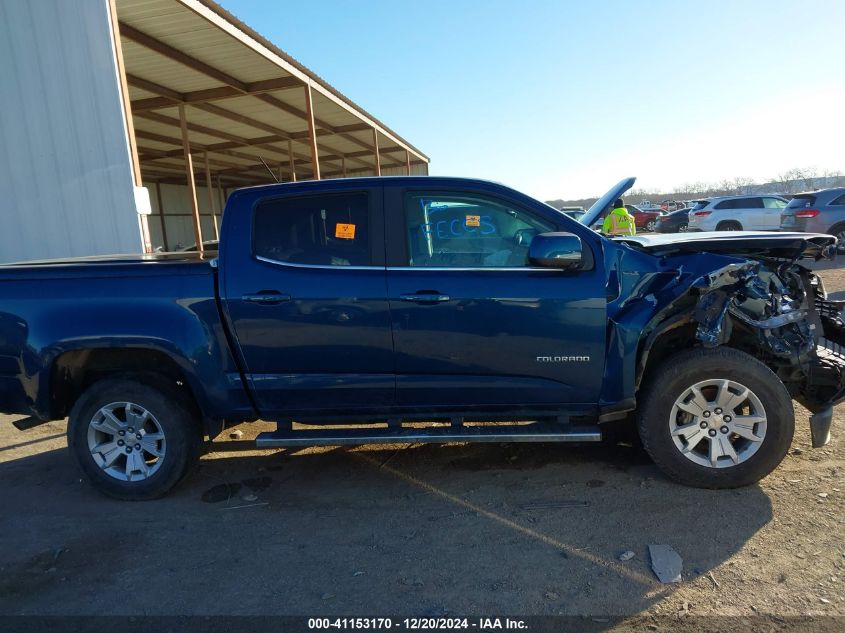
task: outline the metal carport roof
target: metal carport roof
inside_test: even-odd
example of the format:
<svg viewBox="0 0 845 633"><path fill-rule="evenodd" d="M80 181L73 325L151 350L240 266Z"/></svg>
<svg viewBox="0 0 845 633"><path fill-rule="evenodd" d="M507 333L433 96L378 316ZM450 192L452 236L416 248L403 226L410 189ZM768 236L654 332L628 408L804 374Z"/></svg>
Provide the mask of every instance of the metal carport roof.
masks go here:
<svg viewBox="0 0 845 633"><path fill-rule="evenodd" d="M122 56L140 167L145 181L185 182L185 153L191 152L196 167L205 160L213 178L221 177L229 186L267 182L271 177L261 159L283 180L380 173L380 167L399 167L410 173L412 166L427 165L429 157L211 0L115 0Z"/></svg>

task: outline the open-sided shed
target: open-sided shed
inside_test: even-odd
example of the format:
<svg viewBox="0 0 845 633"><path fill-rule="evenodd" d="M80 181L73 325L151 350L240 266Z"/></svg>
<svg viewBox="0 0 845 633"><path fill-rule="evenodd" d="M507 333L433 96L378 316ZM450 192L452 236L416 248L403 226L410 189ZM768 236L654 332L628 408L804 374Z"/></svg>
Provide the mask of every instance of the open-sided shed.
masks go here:
<svg viewBox="0 0 845 633"><path fill-rule="evenodd" d="M155 213L142 220L146 247L173 248L215 239L226 191L234 187L280 181L372 175L427 174L428 156L211 0L109 0L114 33L119 34L115 48L137 185L147 185Z"/></svg>

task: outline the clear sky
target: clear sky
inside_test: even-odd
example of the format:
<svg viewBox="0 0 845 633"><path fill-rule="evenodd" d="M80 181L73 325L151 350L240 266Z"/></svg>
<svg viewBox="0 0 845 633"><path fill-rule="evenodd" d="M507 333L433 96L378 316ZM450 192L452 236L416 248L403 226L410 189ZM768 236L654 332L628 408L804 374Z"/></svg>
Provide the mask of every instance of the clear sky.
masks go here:
<svg viewBox="0 0 845 633"><path fill-rule="evenodd" d="M500 181L542 199L597 196L624 176L638 175L638 188L667 189L684 183L746 176L761 181L796 166L845 171L845 0L733 0L545 1L533 0L319 1L218 0L221 4L430 156L432 174L480 177Z"/></svg>

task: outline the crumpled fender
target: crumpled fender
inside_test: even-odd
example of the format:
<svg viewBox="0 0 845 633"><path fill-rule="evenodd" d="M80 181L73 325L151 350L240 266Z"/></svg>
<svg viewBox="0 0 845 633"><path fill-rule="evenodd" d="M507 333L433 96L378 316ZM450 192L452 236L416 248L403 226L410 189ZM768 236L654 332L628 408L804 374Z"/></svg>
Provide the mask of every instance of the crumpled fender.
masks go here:
<svg viewBox="0 0 845 633"><path fill-rule="evenodd" d="M635 397L644 358L656 336L672 326L693 320L698 323L697 336L705 345L719 345L725 334L723 327L730 297L738 286L745 285L756 275L759 265L756 261L724 254L704 253L671 255L659 258L624 247L605 250L608 308L607 357L600 403L603 420L620 417L635 407Z"/></svg>

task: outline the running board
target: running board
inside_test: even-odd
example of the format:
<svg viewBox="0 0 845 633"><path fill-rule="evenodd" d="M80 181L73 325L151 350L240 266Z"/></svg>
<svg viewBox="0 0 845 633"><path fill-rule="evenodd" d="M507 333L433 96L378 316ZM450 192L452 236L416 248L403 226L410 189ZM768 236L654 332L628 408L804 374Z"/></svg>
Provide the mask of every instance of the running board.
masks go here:
<svg viewBox="0 0 845 633"><path fill-rule="evenodd" d="M536 423L527 425L449 426L418 428L372 428L281 430L261 433L256 439L256 447L261 448L409 443L493 442L599 442L602 438L601 431L595 426L575 427Z"/></svg>

